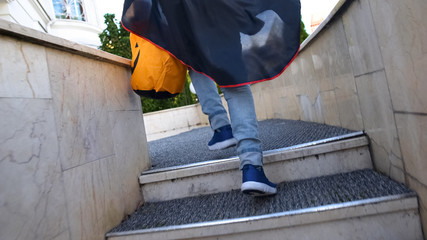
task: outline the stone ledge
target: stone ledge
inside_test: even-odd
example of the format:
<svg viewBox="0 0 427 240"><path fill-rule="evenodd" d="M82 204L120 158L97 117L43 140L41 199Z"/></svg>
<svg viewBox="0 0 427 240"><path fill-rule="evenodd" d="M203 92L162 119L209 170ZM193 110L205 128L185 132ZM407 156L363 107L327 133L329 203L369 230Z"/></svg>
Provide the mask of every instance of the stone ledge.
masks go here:
<svg viewBox="0 0 427 240"><path fill-rule="evenodd" d="M302 51L319 35L327 26L335 17L336 16L347 9L347 7L354 1L352 0L340 0L329 14L316 29L313 33L308 36L306 40L302 43L300 48L300 52Z"/></svg>
<svg viewBox="0 0 427 240"><path fill-rule="evenodd" d="M24 40L28 42L68 52L86 57L111 63L113 64L130 68L131 60L124 58L96 49L83 45L61 38L48 34L29 28L4 20L0 19L0 34Z"/></svg>

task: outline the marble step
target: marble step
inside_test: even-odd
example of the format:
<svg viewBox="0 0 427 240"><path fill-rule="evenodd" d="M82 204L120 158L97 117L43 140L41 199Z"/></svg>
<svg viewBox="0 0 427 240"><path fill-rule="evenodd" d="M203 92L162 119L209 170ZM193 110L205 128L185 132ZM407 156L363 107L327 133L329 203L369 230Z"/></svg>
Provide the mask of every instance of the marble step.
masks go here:
<svg viewBox="0 0 427 240"><path fill-rule="evenodd" d="M372 164L368 146L368 139L364 136L362 132L358 132L331 138L280 149L273 150L264 152L264 169L270 180L276 183L304 179L333 174L353 171L359 169L372 168ZM212 161L154 170L145 172L139 178L144 198L146 202L155 202L209 194L239 189L241 185L241 173L239 169L239 161L237 157Z"/></svg>
<svg viewBox="0 0 427 240"><path fill-rule="evenodd" d="M173 136L160 139L155 141L149 142L150 157L153 170L180 166L214 160L231 158L236 156L237 147L233 147L219 151L209 151L207 144L212 138L213 133L211 127L203 127ZM314 142L321 141L348 134L356 134L356 132L344 128L317 123L291 120L281 119L269 119L258 122L259 136L264 151L279 149Z"/></svg>
<svg viewBox="0 0 427 240"><path fill-rule="evenodd" d="M254 198L243 194L236 190L227 192L145 204L126 220L106 234L107 240L166 239L269 239L342 239L422 239L422 234L416 194L402 184L395 182L384 176L370 169L350 172L278 184L278 194L272 197Z"/></svg>

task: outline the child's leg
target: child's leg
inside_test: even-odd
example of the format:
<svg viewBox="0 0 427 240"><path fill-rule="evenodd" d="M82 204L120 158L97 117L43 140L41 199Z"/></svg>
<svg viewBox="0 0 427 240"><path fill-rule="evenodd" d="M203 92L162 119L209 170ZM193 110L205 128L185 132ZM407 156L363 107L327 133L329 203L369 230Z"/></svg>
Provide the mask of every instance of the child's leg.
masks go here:
<svg viewBox="0 0 427 240"><path fill-rule="evenodd" d="M223 126L230 125L230 122L228 117L227 112L222 104L221 97L219 96L217 88L215 82L206 76L195 72L191 70L190 76L204 114L208 115L211 127L214 130L218 129Z"/></svg>
<svg viewBox="0 0 427 240"><path fill-rule="evenodd" d="M238 140L237 151L240 161L240 168L242 171L242 185L241 190L245 193L258 196L272 195L277 192L275 184L269 181L264 172L262 165L263 165L261 143L258 134L258 125L255 110L254 102L251 90L249 85L232 88L223 88L222 90L226 99L228 104L234 137Z"/></svg>
<svg viewBox="0 0 427 240"><path fill-rule="evenodd" d="M200 103L202 107L202 111L209 117L209 121L212 129L214 130L214 134L212 138L208 143L209 150L219 150L227 148L236 145L237 141L233 136L231 127L227 112L222 104L221 98L218 93L218 90L214 81L203 75L193 72L190 75L192 79L192 82L198 96Z"/></svg>
<svg viewBox="0 0 427 240"><path fill-rule="evenodd" d="M238 140L237 151L240 161L240 169L242 169L244 165L249 164L256 166L262 166L262 154L261 143L258 134L258 123L256 117L254 102L250 86L248 84L244 86L229 88L222 88L226 100L229 108L232 128L234 137Z"/></svg>

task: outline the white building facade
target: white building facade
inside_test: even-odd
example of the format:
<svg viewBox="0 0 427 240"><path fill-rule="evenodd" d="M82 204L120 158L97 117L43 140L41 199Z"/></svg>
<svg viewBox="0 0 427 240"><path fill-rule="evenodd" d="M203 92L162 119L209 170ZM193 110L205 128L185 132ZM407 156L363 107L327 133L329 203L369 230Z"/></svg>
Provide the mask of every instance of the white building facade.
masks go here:
<svg viewBox="0 0 427 240"><path fill-rule="evenodd" d="M28 27L70 40L82 44L93 47L97 47L101 44L98 35L102 30L104 18L97 11L100 0L0 0L0 18Z"/></svg>

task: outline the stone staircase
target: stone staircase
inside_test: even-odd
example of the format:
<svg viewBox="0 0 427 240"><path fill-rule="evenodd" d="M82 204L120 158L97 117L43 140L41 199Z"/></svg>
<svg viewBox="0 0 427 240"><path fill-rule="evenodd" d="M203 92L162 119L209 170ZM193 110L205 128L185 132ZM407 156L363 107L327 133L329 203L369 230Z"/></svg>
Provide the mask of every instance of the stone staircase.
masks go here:
<svg viewBox="0 0 427 240"><path fill-rule="evenodd" d="M143 195L146 203L126 220L106 234L107 239L127 240L132 239L422 239L422 234L418 210L417 196L412 190L374 171L370 156L368 139L363 132L345 131L344 135L334 127L309 123L310 127L334 132L335 136L295 144L281 142L283 147L264 151L264 168L266 173L273 182L278 183L278 195L271 197L255 198L242 194L239 190L241 183L241 174L238 169L239 161L237 157L182 164L177 163L173 166L159 167L142 173L139 179ZM307 123L297 121L293 122L278 121L265 123L266 128L278 133L277 137L268 130L262 141L267 143L277 140L282 130L286 130L288 135L302 133L297 127ZM187 145L186 152L204 152L195 145ZM265 132L261 123L259 133ZM185 158L175 154L172 158ZM199 138L194 141L204 143ZM186 135L177 137L186 139ZM313 131L307 131L308 136Z"/></svg>

